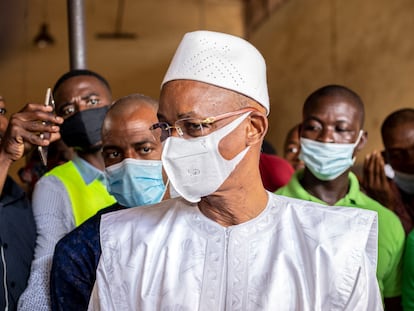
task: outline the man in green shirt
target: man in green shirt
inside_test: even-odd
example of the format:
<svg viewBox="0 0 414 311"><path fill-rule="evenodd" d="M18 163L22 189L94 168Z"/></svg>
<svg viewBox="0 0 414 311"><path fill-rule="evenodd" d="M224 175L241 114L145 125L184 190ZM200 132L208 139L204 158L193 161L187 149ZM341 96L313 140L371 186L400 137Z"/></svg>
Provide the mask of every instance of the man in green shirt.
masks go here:
<svg viewBox="0 0 414 311"><path fill-rule="evenodd" d="M403 278L402 294L402 298L404 309L404 311L414 311L414 229L407 237L404 257Z"/></svg>
<svg viewBox="0 0 414 311"><path fill-rule="evenodd" d="M356 153L363 148L367 140L367 133L363 130L364 120L364 107L361 99L355 92L343 86L335 85L328 85L315 91L307 98L303 107L303 118L300 132L301 150L299 158L305 162L305 168L296 172L287 186L279 189L276 193L278 194L328 205L348 206L372 210L378 212L378 254L377 277L386 310L401 310L401 262L404 246L405 235L401 223L396 215L376 201L370 198L360 191L358 179L350 170L354 162Z"/></svg>

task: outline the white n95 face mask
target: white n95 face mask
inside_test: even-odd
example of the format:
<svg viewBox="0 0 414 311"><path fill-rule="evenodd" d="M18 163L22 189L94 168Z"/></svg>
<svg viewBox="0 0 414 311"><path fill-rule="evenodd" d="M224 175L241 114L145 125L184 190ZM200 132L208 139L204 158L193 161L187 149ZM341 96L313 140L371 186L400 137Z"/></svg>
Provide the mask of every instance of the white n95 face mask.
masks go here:
<svg viewBox="0 0 414 311"><path fill-rule="evenodd" d="M361 130L357 140L355 143L348 144L332 143L324 143L300 137L301 149L299 157L304 163L306 167L311 171L314 176L321 180L327 181L328 180L332 180L338 177L354 164L355 159L353 157L354 150L362 137L363 131Z"/></svg>
<svg viewBox="0 0 414 311"><path fill-rule="evenodd" d="M249 111L225 126L207 135L201 137L186 139L178 137L170 137L165 140L163 148L162 157L163 166L175 191L186 200L194 203L199 202L202 197L212 194L218 189L229 176L237 165L243 158L249 149L249 146L242 151L231 160L227 160L222 157L218 149L219 144L222 138L226 136L241 124L246 119L250 112Z"/></svg>

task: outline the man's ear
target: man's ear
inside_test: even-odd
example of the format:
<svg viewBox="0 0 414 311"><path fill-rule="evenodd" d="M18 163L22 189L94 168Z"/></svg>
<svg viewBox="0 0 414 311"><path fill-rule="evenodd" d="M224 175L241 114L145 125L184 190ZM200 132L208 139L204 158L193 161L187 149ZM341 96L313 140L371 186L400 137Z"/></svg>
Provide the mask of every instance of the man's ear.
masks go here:
<svg viewBox="0 0 414 311"><path fill-rule="evenodd" d="M356 152L358 152L362 149L363 149L366 144L368 139L368 135L367 131L363 131L363 133L359 142L355 149Z"/></svg>
<svg viewBox="0 0 414 311"><path fill-rule="evenodd" d="M249 125L247 129L247 135L246 146L250 146L259 143L261 144L268 129L268 119L263 113L254 111L250 114L248 118L250 122L249 121Z"/></svg>

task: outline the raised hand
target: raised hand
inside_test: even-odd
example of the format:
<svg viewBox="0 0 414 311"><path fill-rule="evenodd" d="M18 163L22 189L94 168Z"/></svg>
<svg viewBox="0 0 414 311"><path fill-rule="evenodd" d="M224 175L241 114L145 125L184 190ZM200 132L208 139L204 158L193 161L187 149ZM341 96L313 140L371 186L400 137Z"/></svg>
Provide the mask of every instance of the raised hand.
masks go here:
<svg viewBox="0 0 414 311"><path fill-rule="evenodd" d="M12 115L5 133L1 140L0 149L1 159L13 162L19 159L35 145L44 146L48 146L52 142L60 138L59 129L59 125L63 123L63 119L60 117L52 113L53 107L33 103L29 103L19 112ZM43 135L41 139L41 133L48 133L51 135Z"/></svg>
<svg viewBox="0 0 414 311"><path fill-rule="evenodd" d="M366 191L368 195L378 201L383 205L387 207L392 210L394 210L394 201L393 199L394 195L391 188L384 170L385 163L383 157L379 151L374 151L370 154L366 155L364 162L363 172L363 176L362 185Z"/></svg>

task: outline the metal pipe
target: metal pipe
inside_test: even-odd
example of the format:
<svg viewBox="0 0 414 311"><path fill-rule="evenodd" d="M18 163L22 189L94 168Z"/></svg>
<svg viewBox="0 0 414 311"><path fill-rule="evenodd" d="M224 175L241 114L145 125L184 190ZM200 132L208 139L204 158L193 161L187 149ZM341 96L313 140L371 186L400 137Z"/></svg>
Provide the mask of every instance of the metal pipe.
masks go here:
<svg viewBox="0 0 414 311"><path fill-rule="evenodd" d="M69 45L70 67L71 70L78 69L87 69L86 60L85 28L84 0L67 0L68 23L69 41Z"/></svg>

